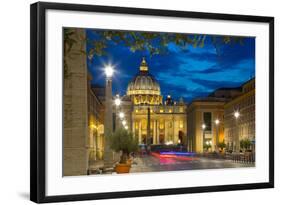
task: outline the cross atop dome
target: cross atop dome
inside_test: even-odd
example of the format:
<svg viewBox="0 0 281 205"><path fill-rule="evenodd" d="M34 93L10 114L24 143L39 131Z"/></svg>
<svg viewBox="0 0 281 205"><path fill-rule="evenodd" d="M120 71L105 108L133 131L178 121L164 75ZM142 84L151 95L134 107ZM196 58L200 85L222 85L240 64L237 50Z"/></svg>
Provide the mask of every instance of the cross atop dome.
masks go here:
<svg viewBox="0 0 281 205"><path fill-rule="evenodd" d="M142 59L142 61L140 67L140 71L144 72L148 72L148 67L144 56Z"/></svg>

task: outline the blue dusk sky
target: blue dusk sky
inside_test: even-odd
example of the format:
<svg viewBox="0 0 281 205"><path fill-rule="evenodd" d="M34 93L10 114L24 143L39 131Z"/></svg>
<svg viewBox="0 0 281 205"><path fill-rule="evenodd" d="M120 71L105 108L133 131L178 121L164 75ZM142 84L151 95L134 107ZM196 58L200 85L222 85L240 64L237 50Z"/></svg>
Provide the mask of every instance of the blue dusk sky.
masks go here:
<svg viewBox="0 0 281 205"><path fill-rule="evenodd" d="M194 47L190 45L185 49L181 49L172 43L168 44L167 53L159 55L150 56L147 51L140 51L132 52L129 47L122 44L109 43L105 50L106 55L98 56L94 56L92 60L88 59L87 65L89 70L93 77L92 83L104 86L105 82L105 75L103 69L105 65L109 63L113 65L115 70L113 78L113 94L118 94L122 95L126 94L127 85L138 72L140 63L143 57L145 57L149 67L149 72L156 78L160 85L162 96L171 95L176 101L182 96L186 102L191 102L194 98L207 96L211 92L222 87L236 87L255 76L255 37L243 37L243 43L227 44L220 44L215 47L211 40L211 36L207 36L203 47ZM91 40L95 39L93 29L87 31L87 38ZM91 48L89 42L87 45L87 52Z"/></svg>

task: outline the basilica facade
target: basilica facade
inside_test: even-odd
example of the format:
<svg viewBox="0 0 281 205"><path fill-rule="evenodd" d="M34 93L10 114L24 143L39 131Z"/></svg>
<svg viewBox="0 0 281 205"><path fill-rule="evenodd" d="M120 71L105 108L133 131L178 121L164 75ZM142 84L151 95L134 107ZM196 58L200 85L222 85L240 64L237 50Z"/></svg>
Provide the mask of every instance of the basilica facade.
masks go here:
<svg viewBox="0 0 281 205"><path fill-rule="evenodd" d="M172 99L172 96L169 95L164 98L161 94L161 89L159 84L153 75L149 72L149 68L144 58L143 59L137 72L137 73L129 83L128 83L126 96L121 96L122 103L120 107L115 109L116 117L115 123L117 127L122 125L122 122L126 120L126 128L129 129L138 140L140 144L187 144L187 106L182 98L177 102ZM124 112L124 120L120 119L118 113Z"/></svg>

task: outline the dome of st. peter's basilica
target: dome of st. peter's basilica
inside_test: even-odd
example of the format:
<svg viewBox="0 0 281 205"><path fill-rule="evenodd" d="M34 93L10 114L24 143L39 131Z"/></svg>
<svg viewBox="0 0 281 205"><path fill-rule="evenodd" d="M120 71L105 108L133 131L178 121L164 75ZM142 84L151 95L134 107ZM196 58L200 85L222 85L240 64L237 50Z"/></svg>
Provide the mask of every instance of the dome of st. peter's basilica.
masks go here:
<svg viewBox="0 0 281 205"><path fill-rule="evenodd" d="M134 77L128 85L127 90L127 95L130 96L130 97L134 104L142 104L157 105L162 104L162 98L159 84L157 81L149 72L147 64L144 58L143 59L140 66L138 74Z"/></svg>

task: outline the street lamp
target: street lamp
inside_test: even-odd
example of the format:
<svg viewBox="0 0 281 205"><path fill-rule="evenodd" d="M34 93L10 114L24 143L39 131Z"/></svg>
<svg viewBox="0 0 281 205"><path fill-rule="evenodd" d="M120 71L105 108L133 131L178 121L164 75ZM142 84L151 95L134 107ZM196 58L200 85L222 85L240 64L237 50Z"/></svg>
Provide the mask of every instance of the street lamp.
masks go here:
<svg viewBox="0 0 281 205"><path fill-rule="evenodd" d="M241 114L237 111L234 112L234 116L237 120L238 119L240 115Z"/></svg>
<svg viewBox="0 0 281 205"><path fill-rule="evenodd" d="M206 125L205 124L201 124L203 125L201 126L203 131L203 144L202 142L203 146L203 151L204 149L204 145L205 137L205 133Z"/></svg>
<svg viewBox="0 0 281 205"><path fill-rule="evenodd" d="M202 129L205 130L206 126L205 124L202 124Z"/></svg>
<svg viewBox="0 0 281 205"><path fill-rule="evenodd" d="M121 98L120 100L119 95L117 95L116 100L115 98L114 102L117 107L120 106L121 102Z"/></svg>
<svg viewBox="0 0 281 205"><path fill-rule="evenodd" d="M236 122L236 134L235 147L235 151L238 147L239 149L239 136L238 123L238 119L240 115L241 114L237 111L234 112L234 116L236 119L235 124Z"/></svg>
<svg viewBox="0 0 281 205"><path fill-rule="evenodd" d="M120 119L123 119L125 115L123 114L125 113L121 112L119 114Z"/></svg>
<svg viewBox="0 0 281 205"><path fill-rule="evenodd" d="M122 122L123 127L124 126L128 123L124 120Z"/></svg>
<svg viewBox="0 0 281 205"><path fill-rule="evenodd" d="M105 117L105 121L104 125L105 129L104 136L105 134L104 143L104 165L103 169L106 170L107 168L111 168L113 165L113 153L110 147L110 137L108 137L112 134L113 128L113 124L112 97L112 76L114 72L114 71L113 67L109 64L104 67L104 72L106 76L105 91L105 111L104 113Z"/></svg>
<svg viewBox="0 0 281 205"><path fill-rule="evenodd" d="M218 137L219 131L219 127L218 127L220 123L219 119L217 119L215 120L216 128L216 134L215 147L216 151L218 151L218 140L219 142Z"/></svg>
<svg viewBox="0 0 281 205"><path fill-rule="evenodd" d="M111 78L114 72L114 70L112 66L110 65L106 65L108 66L105 66L104 70L107 78Z"/></svg>
<svg viewBox="0 0 281 205"><path fill-rule="evenodd" d="M220 123L219 119L216 119L215 122L216 126L217 125Z"/></svg>

